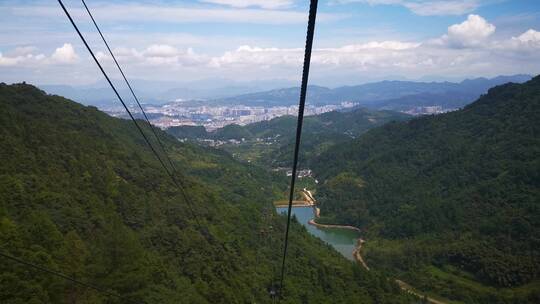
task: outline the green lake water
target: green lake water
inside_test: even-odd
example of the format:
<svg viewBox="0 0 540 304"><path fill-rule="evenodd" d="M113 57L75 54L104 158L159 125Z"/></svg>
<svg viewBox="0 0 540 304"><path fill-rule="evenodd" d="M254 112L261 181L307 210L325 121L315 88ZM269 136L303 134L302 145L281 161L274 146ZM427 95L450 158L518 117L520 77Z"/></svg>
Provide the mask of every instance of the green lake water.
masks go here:
<svg viewBox="0 0 540 304"><path fill-rule="evenodd" d="M308 221L314 218L314 209L311 207L292 207L292 214L295 215L299 222L306 227L307 230L313 235L319 238L333 247L345 257L350 260L354 260L352 254L355 248L359 236L358 232L349 229L335 228L320 228L309 224ZM287 213L287 208L282 208L280 207L275 209L286 216Z"/></svg>

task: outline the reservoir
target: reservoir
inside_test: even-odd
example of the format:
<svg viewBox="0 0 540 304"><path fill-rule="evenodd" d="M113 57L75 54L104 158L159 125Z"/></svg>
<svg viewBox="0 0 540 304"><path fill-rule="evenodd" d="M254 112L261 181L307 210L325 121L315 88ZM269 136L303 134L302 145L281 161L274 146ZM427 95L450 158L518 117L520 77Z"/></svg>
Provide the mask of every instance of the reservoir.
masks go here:
<svg viewBox="0 0 540 304"><path fill-rule="evenodd" d="M306 227L307 230L313 235L319 238L333 247L345 257L350 260L353 260L353 252L356 246L359 235L357 231L340 228L321 228L309 224L308 221L314 218L314 211L313 207L292 207L292 215L295 215L299 222ZM280 213L286 215L287 213L287 208L283 207L279 207L275 209Z"/></svg>

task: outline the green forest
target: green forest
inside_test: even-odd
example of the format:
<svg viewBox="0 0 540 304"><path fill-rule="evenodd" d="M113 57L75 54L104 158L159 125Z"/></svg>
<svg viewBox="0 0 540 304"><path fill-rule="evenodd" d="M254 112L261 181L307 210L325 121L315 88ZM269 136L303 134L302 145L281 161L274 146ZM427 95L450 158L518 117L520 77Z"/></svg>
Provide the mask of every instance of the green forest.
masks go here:
<svg viewBox="0 0 540 304"><path fill-rule="evenodd" d="M296 119L288 116L245 126L232 125L209 133L201 127L168 128L167 133L156 130L176 168L175 176L183 181L194 206L195 219L185 199L169 179L131 121L110 117L96 109L47 93L27 84L0 85L1 128L0 171L0 251L24 260L106 288L135 301L153 303L272 303L269 292L277 283L286 220L273 209L272 201L282 198L289 180L268 168L289 166ZM394 112L359 109L349 112L332 112L306 118L302 142L301 166L312 168L320 184L314 185L321 214L318 223L354 225L361 228L366 242L361 251L372 271L344 259L337 251L311 235L293 218L283 303L417 303L423 300L402 292L392 278L403 280L418 290L450 303L540 303L540 126L540 76L524 84L508 84L495 87L477 101L460 110L444 114L414 118ZM2 258L0 265L0 303L124 303L118 299ZM200 138L226 141L245 139L239 144L225 144L218 149L197 144ZM139 121L154 146L159 147L146 123Z"/></svg>
<svg viewBox="0 0 540 304"><path fill-rule="evenodd" d="M221 148L243 161L248 161L266 168L290 167L295 137L297 119L293 116L282 116L267 121L263 121L241 126L234 124L228 125L213 132L206 132L203 127L184 126L167 128L167 132L180 139L209 139L227 141L232 139L243 142L231 144L226 142ZM350 111L334 111L312 116L307 116L304 120L300 153L301 162L318 156L332 146L346 142L361 135L368 130L392 121L401 121L411 118L406 114L390 111L378 111L361 108L357 108ZM308 166L305 162L300 165Z"/></svg>
<svg viewBox="0 0 540 304"><path fill-rule="evenodd" d="M367 241L363 251L369 265L404 280L420 290L428 291L458 303L540 303L540 75L525 84L508 84L495 87L476 101L460 110L440 115L425 116L402 122L392 122L369 131L362 136L345 144L330 147L319 156L307 161L321 182L317 193L321 209L321 223L354 225L364 230Z"/></svg>
<svg viewBox="0 0 540 304"><path fill-rule="evenodd" d="M276 281L276 268L280 260L285 219L276 215L271 203L277 188L284 188L283 181L256 167L240 163L224 151L180 142L173 137L158 130L167 152L178 170L174 175L183 180L200 226L190 212L186 202L161 168L131 121L113 118L92 107L86 107L59 96L49 95L28 84L0 85L0 251L23 260L60 272L84 282L90 282L133 300L148 303L272 303L268 292ZM419 300L400 291L398 286L379 272L366 272L359 266L345 259L328 245L308 234L298 222L293 220L282 303L411 303ZM0 302L10 304L37 303L124 303L118 299L68 282L54 276L0 257ZM149 127L140 121L149 137Z"/></svg>

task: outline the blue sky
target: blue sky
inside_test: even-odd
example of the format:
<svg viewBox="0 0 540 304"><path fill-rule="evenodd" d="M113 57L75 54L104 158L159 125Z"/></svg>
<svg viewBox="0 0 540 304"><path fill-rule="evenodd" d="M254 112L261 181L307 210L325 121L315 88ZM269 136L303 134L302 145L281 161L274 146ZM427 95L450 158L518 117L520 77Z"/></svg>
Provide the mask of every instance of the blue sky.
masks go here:
<svg viewBox="0 0 540 304"><path fill-rule="evenodd" d="M333 86L387 79L460 79L472 77L522 73L537 74L540 69L540 1L499 0L320 0L315 38L311 79L317 84ZM309 1L283 0L117 1L86 0L130 78L185 82L209 78L222 78L240 81L279 79L298 80L300 76ZM8 1L0 1L0 82L26 81L39 84L88 84L100 80L99 74L56 1ZM111 74L116 75L108 57L79 0L66 0L65 4L72 13Z"/></svg>

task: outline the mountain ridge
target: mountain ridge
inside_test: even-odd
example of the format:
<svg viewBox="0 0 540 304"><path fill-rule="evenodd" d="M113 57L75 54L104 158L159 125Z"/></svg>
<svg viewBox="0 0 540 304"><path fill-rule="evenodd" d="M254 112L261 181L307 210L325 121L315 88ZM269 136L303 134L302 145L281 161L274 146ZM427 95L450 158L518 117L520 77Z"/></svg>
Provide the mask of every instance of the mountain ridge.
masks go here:
<svg viewBox="0 0 540 304"><path fill-rule="evenodd" d="M257 81L253 83L236 83L228 81L218 81L214 83L207 81L189 83L179 86L172 82L150 82L135 80L136 93L141 97L141 101L146 104L163 104L179 99L190 102L195 105L203 104L210 105L236 105L241 104L254 106L267 105L283 106L298 104L299 87L282 87L289 82L283 80L269 81ZM507 82L521 82L531 79L529 75L519 75L499 76L492 78L478 78L466 79L460 82L435 82L390 80L330 88L318 85L310 85L308 92L308 103L318 104L339 103L343 101L357 101L366 106L379 109L376 102L382 100L389 100L417 94L435 93L443 95L435 98L442 98L445 103L449 100L443 93L458 91L462 93L468 93L466 98L461 100L453 106L461 106L465 103L471 102L490 87ZM39 86L47 91L81 101L85 104L103 107L114 103L114 98L109 93L109 88L103 83L89 86L45 85ZM436 105L442 102L434 100L431 105ZM396 87L402 91L395 95ZM122 93L130 93L125 89L121 89ZM270 91L260 91L266 88Z"/></svg>
<svg viewBox="0 0 540 304"><path fill-rule="evenodd" d="M424 82L388 80L352 86L345 86L332 89L319 86L308 86L307 102L315 105L335 104L347 101L357 102L362 106L379 109L378 102L419 94L431 94L444 100L433 100L431 105L437 105L447 101L454 107L459 107L477 98L491 87L508 82L523 82L530 79L530 75L513 75L511 76L499 76L490 79L484 78L467 79L458 83L448 82ZM264 104L277 106L284 105L293 105L297 103L299 92L299 87L286 88L237 96L211 101L215 104L239 104L260 105ZM457 93L466 95L467 97L454 103L444 94Z"/></svg>

